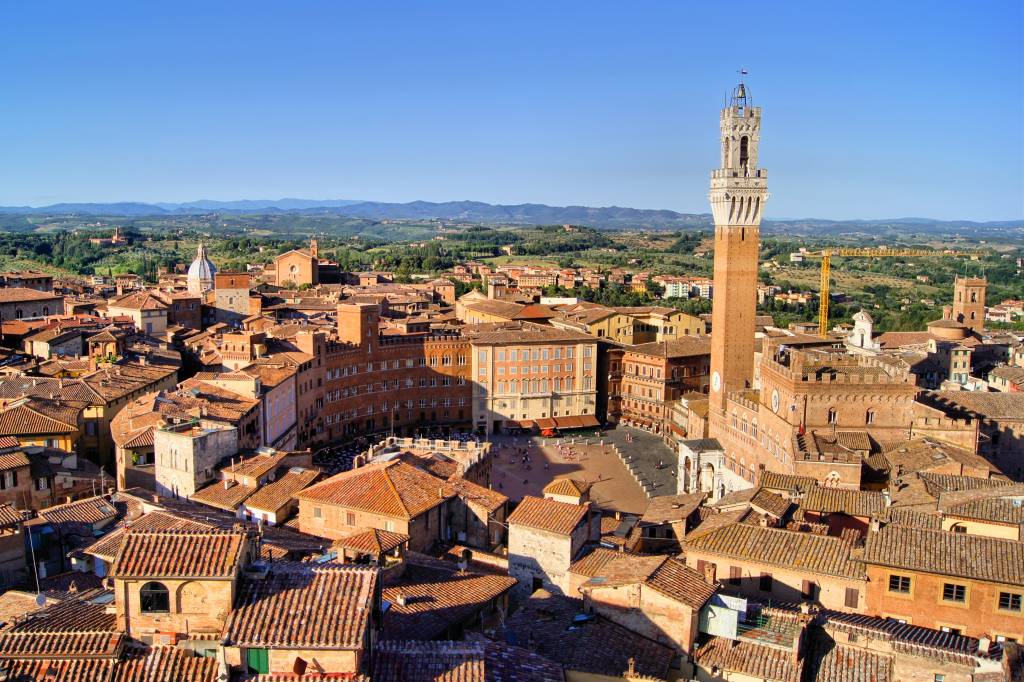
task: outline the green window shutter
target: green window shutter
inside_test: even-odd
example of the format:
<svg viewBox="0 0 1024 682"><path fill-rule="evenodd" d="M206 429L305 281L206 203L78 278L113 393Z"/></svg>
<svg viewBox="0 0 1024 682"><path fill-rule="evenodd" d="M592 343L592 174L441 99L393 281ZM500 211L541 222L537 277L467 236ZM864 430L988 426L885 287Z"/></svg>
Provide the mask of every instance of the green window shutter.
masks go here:
<svg viewBox="0 0 1024 682"><path fill-rule="evenodd" d="M268 649L247 649L247 660L249 671L259 674L266 674L270 673Z"/></svg>

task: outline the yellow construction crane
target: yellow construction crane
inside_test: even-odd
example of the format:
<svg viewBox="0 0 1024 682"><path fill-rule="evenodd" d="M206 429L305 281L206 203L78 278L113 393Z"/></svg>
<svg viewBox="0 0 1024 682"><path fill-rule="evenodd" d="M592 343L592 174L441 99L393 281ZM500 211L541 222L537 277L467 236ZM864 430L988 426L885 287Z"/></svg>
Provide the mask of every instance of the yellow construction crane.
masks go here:
<svg viewBox="0 0 1024 682"><path fill-rule="evenodd" d="M802 255L806 257L821 257L819 303L819 335L824 338L828 334L830 294L830 274L831 260L832 256L877 258L881 257L939 257L971 255L966 253L947 250L940 251L919 249L883 248L842 248L826 249L819 252L809 252Z"/></svg>

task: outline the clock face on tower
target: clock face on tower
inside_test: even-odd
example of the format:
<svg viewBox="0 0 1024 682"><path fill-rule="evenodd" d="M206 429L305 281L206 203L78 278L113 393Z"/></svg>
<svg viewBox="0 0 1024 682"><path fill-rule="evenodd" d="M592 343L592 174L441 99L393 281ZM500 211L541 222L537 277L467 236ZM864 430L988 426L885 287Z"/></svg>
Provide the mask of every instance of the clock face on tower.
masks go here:
<svg viewBox="0 0 1024 682"><path fill-rule="evenodd" d="M715 392L721 391L721 377L718 371L715 371L712 375L712 387Z"/></svg>
<svg viewBox="0 0 1024 682"><path fill-rule="evenodd" d="M771 396L771 407L774 412L778 412L780 404L780 397L779 393L777 389L773 389Z"/></svg>

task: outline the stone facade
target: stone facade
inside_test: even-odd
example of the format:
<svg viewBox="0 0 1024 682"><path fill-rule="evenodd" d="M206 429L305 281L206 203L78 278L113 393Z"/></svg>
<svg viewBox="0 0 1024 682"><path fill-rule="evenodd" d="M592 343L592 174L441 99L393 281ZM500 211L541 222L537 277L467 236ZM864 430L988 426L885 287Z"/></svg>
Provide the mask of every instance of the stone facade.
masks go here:
<svg viewBox="0 0 1024 682"><path fill-rule="evenodd" d="M215 299L215 318L217 323L224 323L234 326L240 325L242 319L249 315L249 277L247 273L228 273L220 272L215 275L214 281Z"/></svg>
<svg viewBox="0 0 1024 682"><path fill-rule="evenodd" d="M519 598L525 598L540 588L556 593L577 596L568 592L570 579L569 567L582 548L594 534L589 516L585 516L570 534L561 534L513 523L509 527L508 555L509 559L509 573L519 581L515 589Z"/></svg>
<svg viewBox="0 0 1024 682"><path fill-rule="evenodd" d="M215 479L216 467L225 458L238 453L238 429L217 424L209 423L205 425L181 424L157 429L154 433L155 471L156 492L161 495L187 497Z"/></svg>
<svg viewBox="0 0 1024 682"><path fill-rule="evenodd" d="M596 374L597 352L596 340L584 334L554 330L534 330L528 335L515 331L484 333L471 340L473 403L473 422L478 430L488 433L500 430L506 421L536 420L570 416L595 415L597 398Z"/></svg>

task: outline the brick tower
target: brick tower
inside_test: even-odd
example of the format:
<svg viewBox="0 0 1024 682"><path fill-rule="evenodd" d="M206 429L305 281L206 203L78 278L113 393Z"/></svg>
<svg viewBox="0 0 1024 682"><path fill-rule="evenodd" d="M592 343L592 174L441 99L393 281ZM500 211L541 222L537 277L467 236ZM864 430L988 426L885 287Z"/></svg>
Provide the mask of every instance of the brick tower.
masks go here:
<svg viewBox="0 0 1024 682"><path fill-rule="evenodd" d="M759 249L759 230L764 204L768 199L766 170L757 168L761 115L761 108L754 105L742 80L734 90L729 105L721 111L721 167L712 172L709 198L715 223L710 405L712 412L721 413L725 408L726 395L750 386L753 379L755 322Z"/></svg>
<svg viewBox="0 0 1024 682"><path fill-rule="evenodd" d="M980 331L984 330L985 312L985 303L987 284L987 278L972 278L956 276L954 287L954 295L951 319L961 323L975 331Z"/></svg>

